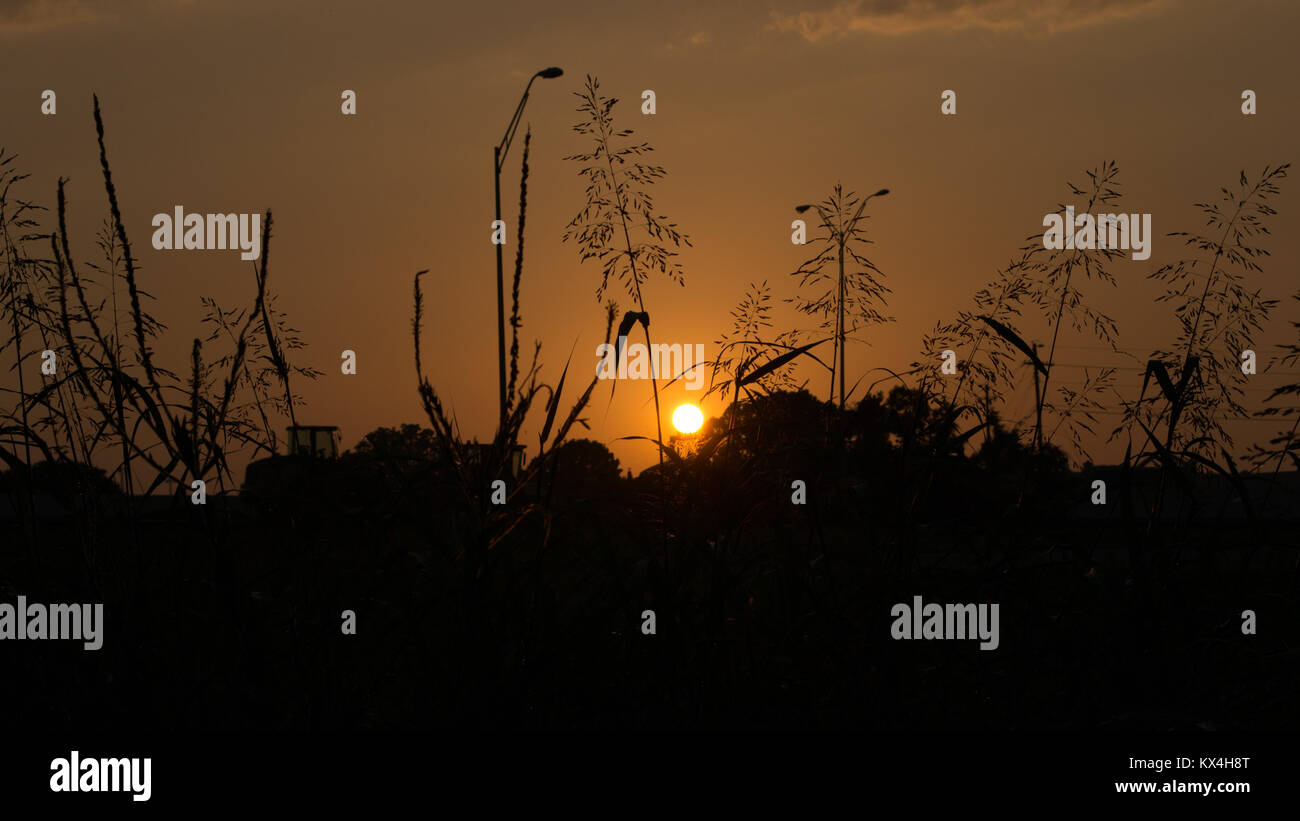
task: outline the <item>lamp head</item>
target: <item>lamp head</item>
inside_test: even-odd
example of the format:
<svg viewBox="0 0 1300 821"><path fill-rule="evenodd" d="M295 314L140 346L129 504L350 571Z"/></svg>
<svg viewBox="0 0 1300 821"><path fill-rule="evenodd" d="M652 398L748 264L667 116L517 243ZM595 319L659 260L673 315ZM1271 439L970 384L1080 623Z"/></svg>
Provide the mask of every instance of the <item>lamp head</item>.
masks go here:
<svg viewBox="0 0 1300 821"><path fill-rule="evenodd" d="M550 79L559 77L563 75L563 70L558 67L549 67L537 72L536 76L545 79Z"/></svg>

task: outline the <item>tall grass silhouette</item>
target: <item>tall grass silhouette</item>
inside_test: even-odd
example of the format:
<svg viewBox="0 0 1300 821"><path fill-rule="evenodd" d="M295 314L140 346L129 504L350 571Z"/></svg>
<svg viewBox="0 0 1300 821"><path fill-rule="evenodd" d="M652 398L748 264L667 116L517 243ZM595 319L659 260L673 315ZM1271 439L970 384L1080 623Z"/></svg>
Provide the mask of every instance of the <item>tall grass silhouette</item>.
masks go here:
<svg viewBox="0 0 1300 821"><path fill-rule="evenodd" d="M522 501L531 493L535 493L546 474L545 467L556 449L562 445L575 425L587 426L582 416L598 381L595 375L566 413L559 415L571 359L567 361L554 386L540 381L540 342L535 343L532 361L524 371L520 371L518 335L522 326L519 293L524 270L524 229L526 221L531 133L525 136L522 163L516 261L512 289L512 342L509 355L509 382L507 412L504 422L487 447L464 441L454 418L450 414L426 374L422 349L424 301L421 279L429 271L421 270L414 275L412 332L418 395L434 432L442 461L453 469L462 499L473 513L472 531L475 535L468 546L465 568L472 578L479 578L486 565L489 552L530 516L546 517L546 510L535 501ZM519 447L523 432L535 405L543 411L537 454L518 475L512 474L512 460ZM507 482L510 504L501 506L488 503L490 486L498 480ZM606 337L608 341L614 315L612 306L606 317Z"/></svg>
<svg viewBox="0 0 1300 821"><path fill-rule="evenodd" d="M665 168L644 162L642 158L654 149L646 142L630 142L633 130L616 128L613 110L619 99L601 95L598 79L588 75L584 91L575 93L579 100L578 111L582 118L572 129L592 141L592 150L564 158L579 164L579 175L586 181L585 204L565 228L563 239L578 244L581 262L592 258L600 263L601 280L596 292L597 301L602 299L612 279L622 284L636 306L636 314L628 313L620 327L620 340L630 328L629 319L641 325L648 349L652 351L647 310L643 290L650 276L657 273L680 285L684 285L684 271L677 257L680 246L691 246L690 238L665 216L657 214L650 187L666 175ZM660 464L663 459L663 438L658 379L664 376L653 372L651 380Z"/></svg>
<svg viewBox="0 0 1300 821"><path fill-rule="evenodd" d="M960 311L954 321L941 321L922 338L924 361L912 364L921 370L920 387L942 405L954 421L969 414L978 426L992 418L1014 381L1017 363L1029 364L1034 382L1034 411L1029 423L1034 449L1046 449L1058 433L1068 434L1076 454L1088 458L1084 434L1095 434L1096 412L1102 409L1099 397L1111 389L1115 373L1110 367L1084 373L1080 384L1060 384L1052 395L1057 347L1063 332L1087 333L1113 349L1118 330L1114 320L1092 308L1080 282L1094 281L1115 286L1109 263L1126 253L1116 248L1052 250L1044 247L1042 233L1031 236L996 278L973 296L974 307ZM1118 169L1112 161L1086 172L1090 183L1085 189L1067 182L1071 196L1084 199L1079 214L1118 208ZM945 349L958 355L958 377L952 385L931 366ZM1051 338L1044 354L1039 345L1025 339L1019 327L1030 321L1044 325Z"/></svg>
<svg viewBox="0 0 1300 821"><path fill-rule="evenodd" d="M1295 469L1300 470L1300 439L1296 436L1300 428L1300 408L1293 406L1278 407L1274 402L1278 399L1300 397L1300 382L1292 381L1275 388L1265 400L1267 406L1256 411L1258 417L1295 417L1295 421L1268 440L1267 444L1256 444L1251 447L1250 458L1257 468L1264 468L1271 463L1272 467L1269 495L1276 484L1277 475L1288 459ZM1277 362L1283 366L1292 367L1300 363L1300 343L1288 342L1279 346L1282 352ZM1300 332L1300 322L1290 321L1290 327ZM1291 296L1293 302L1300 303L1300 290Z"/></svg>
<svg viewBox="0 0 1300 821"><path fill-rule="evenodd" d="M845 381L846 343L852 334L867 326L894 321L883 312L890 289L883 283L883 273L864 255L865 245L872 243L867 235L865 206L870 199L889 193L886 188L864 198L837 183L824 201L818 205L800 206L799 211L816 210L824 235L812 238L819 252L804 262L791 274L798 279L799 295L789 299L801 313L820 320L819 330L830 333L834 343L830 379L830 400L834 400L836 376L840 377L838 407L845 408Z"/></svg>
<svg viewBox="0 0 1300 821"><path fill-rule="evenodd" d="M267 286L272 217L268 210L264 219L260 260L254 267L255 292L250 309L226 310L206 296L204 322L212 329L206 343L224 342L217 355L205 352L204 339L193 339L183 377L157 361L155 350L166 327L152 313L118 203L98 97L93 110L100 165L109 214L94 243L104 259L83 264L73 256L66 180L58 180L54 226L47 232L35 231L37 207L23 202L7 220L4 312L19 375L18 407L7 411L9 443L20 442L26 465L33 446L49 460L95 465L110 459L111 475L126 492L126 501L163 489L175 496L189 489L190 480L201 479L225 490L237 487L231 460L237 453L276 454L279 442L271 416L277 411L292 421L299 399L291 392L291 376L313 378L320 372L290 363L287 352L303 347L296 331L286 325L284 314L275 310ZM55 355L58 368L36 390L26 375L36 350L23 345L29 336ZM49 257L38 257L29 246L38 239L48 242ZM270 399L270 374L274 375L281 397ZM22 176L12 174L6 183L17 183ZM38 420L31 415L40 408L46 413ZM16 238L14 227L27 231Z"/></svg>
<svg viewBox="0 0 1300 821"><path fill-rule="evenodd" d="M271 212L243 306L228 308L204 296L201 336L178 341L159 320L120 210L129 187L110 170L108 132L96 106L96 134L107 204L89 260L79 259L77 189L59 179L50 211L28 201L17 163L0 151L0 354L15 373L0 395L0 480L29 549L0 549L0 592L70 590L107 601L122 640L88 666L51 652L11 671L50 696L35 720L184 729L752 727L756 716L776 727L885 729L1293 727L1284 697L1295 676L1293 531L1286 506L1250 509L1264 485L1284 491L1296 484L1295 384L1277 387L1261 412L1283 426L1246 474L1219 428L1252 409L1240 398L1236 348L1258 342L1272 315L1261 248L1285 165L1241 182L1190 241L1188 259L1158 270L1183 335L1153 354L1117 435L1134 439L1127 464L1076 469L1099 413L1116 411L1106 370L1067 379L1063 351L1074 336L1109 347L1119 329L1092 306L1114 285L1112 253L1046 250L1035 236L950 320L935 325L911 367L846 369L845 344L885 319L884 280L863 265L861 289L817 248L807 285L793 292L821 328L781 327L767 281L757 277L719 328L709 390L725 402L687 456L659 445L659 464L627 478L605 445L578 438L599 381L582 367L543 364L541 343L525 344L528 204L536 196L529 134L524 143L511 303L507 417L486 442L467 440L440 381L465 364L427 295L431 280L456 272L421 270L411 280L414 387L428 427L378 428L340 459L267 459L299 470L270 477L284 504L259 506L253 480L209 509L183 503L188 481L201 476L229 489L238 458L283 453L280 425L306 416L297 389L317 372L295 363L304 345L270 289ZM578 155L588 199L564 235L600 266L606 343L648 324L653 280L681 281L678 247L689 243L644 194L663 176L613 123L614 105L591 78L581 98L591 153ZM938 601L1003 601L1016 616L997 655L891 640L884 614L919 591ZM1117 209L1117 170L1108 162L1068 193L1089 210ZM1272 630L1235 642L1242 601L1276 607ZM1086 496L1093 475L1112 480L1112 507L1092 508ZM340 637L337 617L343 606L361 613L363 640ZM36 515L50 488L71 500L68 517ZM1171 546L1157 577L1132 546ZM1271 565L1226 564L1223 555L1266 549ZM856 214L861 204L837 188L825 208ZM1159 474L1182 516L1159 515ZM937 373L942 350L958 352L958 374ZM1032 390L1034 407L1016 419L1007 405ZM642 610L658 612L658 635L639 633ZM1294 365L1300 345L1284 343L1276 361ZM1231 490L1242 506L1198 502ZM44 350L57 354L58 373L41 373ZM611 299L611 285L633 299L626 313ZM1204 676L1207 652L1222 675ZM166 493L172 509L143 500Z"/></svg>
<svg viewBox="0 0 1300 821"><path fill-rule="evenodd" d="M1180 330L1174 346L1153 351L1147 369L1148 380L1154 377L1162 390L1153 397L1142 397L1130 406L1125 425L1135 423L1153 433L1162 426L1165 434L1157 439L1148 436L1145 443L1168 451L1184 450L1215 460L1233 440L1223 423L1246 416L1241 402L1243 379L1240 354L1251 346L1279 300L1265 297L1259 281L1263 272L1261 261L1269 254L1259 241L1270 233L1265 221L1276 213L1269 204L1287 174L1288 164L1264 169L1253 184L1242 171L1235 192L1224 186L1220 202L1196 203L1206 219L1204 232L1170 232L1199 254L1161 266L1151 277L1167 287L1158 301L1170 304Z"/></svg>

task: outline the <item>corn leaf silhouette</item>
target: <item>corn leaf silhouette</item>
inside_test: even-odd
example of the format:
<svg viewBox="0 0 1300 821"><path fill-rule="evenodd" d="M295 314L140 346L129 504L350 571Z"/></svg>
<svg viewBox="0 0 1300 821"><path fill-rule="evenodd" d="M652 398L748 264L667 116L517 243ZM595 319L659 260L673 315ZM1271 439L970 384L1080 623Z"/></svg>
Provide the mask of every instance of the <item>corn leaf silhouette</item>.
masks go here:
<svg viewBox="0 0 1300 821"><path fill-rule="evenodd" d="M1036 353L1016 332L1006 325L987 315L980 315L977 317L987 324L1004 339L1028 356L1035 369L1044 375L1049 372Z"/></svg>
<svg viewBox="0 0 1300 821"><path fill-rule="evenodd" d="M621 321L618 328L615 367L619 364L628 332L638 323L647 330L650 320L647 312L627 311Z"/></svg>
<svg viewBox="0 0 1300 821"><path fill-rule="evenodd" d="M805 354L813 348L827 341L830 338L825 338L794 349L772 359L750 372L739 377L739 386L751 384L800 356ZM750 363L746 362L746 366Z"/></svg>
<svg viewBox="0 0 1300 821"><path fill-rule="evenodd" d="M649 316L648 312L627 311L619 323L617 336L615 342L615 370L616 374L622 358L627 335L634 325L639 323L648 334ZM618 379L610 379L611 385L610 403L612 401ZM657 378L657 374L652 375Z"/></svg>

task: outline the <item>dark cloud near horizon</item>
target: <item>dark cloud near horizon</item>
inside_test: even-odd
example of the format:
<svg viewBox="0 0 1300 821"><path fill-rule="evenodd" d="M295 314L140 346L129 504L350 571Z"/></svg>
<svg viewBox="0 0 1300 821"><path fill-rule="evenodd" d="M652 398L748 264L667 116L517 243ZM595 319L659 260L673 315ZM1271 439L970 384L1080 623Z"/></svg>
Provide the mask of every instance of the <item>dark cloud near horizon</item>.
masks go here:
<svg viewBox="0 0 1300 821"><path fill-rule="evenodd" d="M805 40L816 41L856 34L901 35L931 31L956 31L980 29L1001 33L1044 35L1113 22L1162 11L1172 6L1169 0L1011 0L843 0L828 6L824 5L797 11L773 11L770 27L782 33L796 33Z"/></svg>

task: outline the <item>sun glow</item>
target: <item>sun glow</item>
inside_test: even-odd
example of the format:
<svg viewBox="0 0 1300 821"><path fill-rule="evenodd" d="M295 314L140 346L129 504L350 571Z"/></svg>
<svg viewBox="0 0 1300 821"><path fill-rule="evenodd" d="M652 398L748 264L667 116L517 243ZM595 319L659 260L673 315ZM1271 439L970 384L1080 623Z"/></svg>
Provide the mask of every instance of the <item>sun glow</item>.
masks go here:
<svg viewBox="0 0 1300 821"><path fill-rule="evenodd" d="M701 427L704 420L702 412L695 404L684 404L677 407L673 414L672 421L675 428L683 434L691 434L697 432Z"/></svg>

